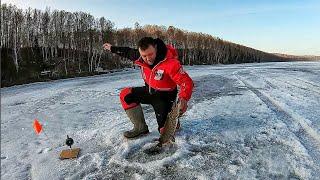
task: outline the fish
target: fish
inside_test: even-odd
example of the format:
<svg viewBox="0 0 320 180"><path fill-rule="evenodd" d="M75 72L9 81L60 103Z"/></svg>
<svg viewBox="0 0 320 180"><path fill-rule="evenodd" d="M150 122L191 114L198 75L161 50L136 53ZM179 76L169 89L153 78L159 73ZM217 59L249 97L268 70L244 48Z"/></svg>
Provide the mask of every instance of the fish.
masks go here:
<svg viewBox="0 0 320 180"><path fill-rule="evenodd" d="M164 131L160 136L159 140L159 144L164 145L162 144L170 143L174 143L175 141L175 134L178 121L179 115L179 104L175 102L176 103L173 103L171 110L168 114L166 120L165 124L164 125Z"/></svg>
<svg viewBox="0 0 320 180"><path fill-rule="evenodd" d="M165 131L160 135L159 142L154 146L143 151L146 153L152 155L159 154L162 150L162 146L167 144L171 144L175 142L175 136L176 128L180 115L179 103L174 102L172 106L171 110L168 114L164 126Z"/></svg>

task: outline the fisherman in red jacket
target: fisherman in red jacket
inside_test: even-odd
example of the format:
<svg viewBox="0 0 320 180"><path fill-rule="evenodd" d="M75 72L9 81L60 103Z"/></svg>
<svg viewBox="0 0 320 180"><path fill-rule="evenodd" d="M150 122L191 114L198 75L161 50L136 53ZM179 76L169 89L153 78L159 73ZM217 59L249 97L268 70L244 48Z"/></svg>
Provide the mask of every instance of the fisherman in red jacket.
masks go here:
<svg viewBox="0 0 320 180"><path fill-rule="evenodd" d="M178 59L177 51L170 45L165 45L163 41L159 38L155 39L151 37L143 37L138 43L138 49L135 49L127 47L119 47L113 46L109 43L105 43L103 46L105 50L108 50L121 56L132 60L136 65L140 66L142 75L145 82L145 86L139 87L128 87L123 89L120 93L120 100L124 109L134 126L132 130L124 132L124 136L127 138L134 138L149 133L148 127L145 121L143 112L140 104L151 104L153 107L155 112L158 125L158 131L163 134L164 130L164 126L167 116L170 111L172 106L175 101L178 93L178 101L181 114L185 112L187 108L187 103L191 97L193 86L193 81L183 69ZM177 129L180 127L180 122L178 122ZM179 86L179 95L178 92L177 86Z"/></svg>

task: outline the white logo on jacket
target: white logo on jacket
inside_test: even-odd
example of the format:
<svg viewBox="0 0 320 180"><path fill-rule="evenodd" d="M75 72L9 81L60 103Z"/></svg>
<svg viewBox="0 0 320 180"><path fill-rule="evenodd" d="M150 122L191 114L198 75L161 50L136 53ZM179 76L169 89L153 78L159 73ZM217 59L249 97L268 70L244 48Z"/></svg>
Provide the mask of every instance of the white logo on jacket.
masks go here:
<svg viewBox="0 0 320 180"><path fill-rule="evenodd" d="M162 79L164 74L164 70L159 70L161 69L157 70L155 73L155 75L154 79L157 80L161 80Z"/></svg>

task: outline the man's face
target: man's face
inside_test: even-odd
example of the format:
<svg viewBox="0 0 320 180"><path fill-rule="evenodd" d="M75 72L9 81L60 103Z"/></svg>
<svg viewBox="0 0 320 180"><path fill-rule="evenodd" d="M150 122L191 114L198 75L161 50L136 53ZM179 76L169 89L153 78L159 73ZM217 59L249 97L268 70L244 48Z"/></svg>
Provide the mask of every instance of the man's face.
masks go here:
<svg viewBox="0 0 320 180"><path fill-rule="evenodd" d="M153 65L154 61L155 61L156 55L157 50L156 49L153 45L149 45L149 47L145 50L141 50L139 47L139 52L141 56L144 61L145 62L149 65Z"/></svg>

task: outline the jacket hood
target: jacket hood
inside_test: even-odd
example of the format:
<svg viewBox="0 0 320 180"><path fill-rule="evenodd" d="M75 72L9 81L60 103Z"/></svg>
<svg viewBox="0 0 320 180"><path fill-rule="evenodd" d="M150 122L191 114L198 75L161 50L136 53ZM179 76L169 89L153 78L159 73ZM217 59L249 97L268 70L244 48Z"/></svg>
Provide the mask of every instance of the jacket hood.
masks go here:
<svg viewBox="0 0 320 180"><path fill-rule="evenodd" d="M178 59L178 54L176 49L171 45L167 45L166 48L167 46L167 51L166 58L169 59Z"/></svg>

